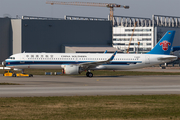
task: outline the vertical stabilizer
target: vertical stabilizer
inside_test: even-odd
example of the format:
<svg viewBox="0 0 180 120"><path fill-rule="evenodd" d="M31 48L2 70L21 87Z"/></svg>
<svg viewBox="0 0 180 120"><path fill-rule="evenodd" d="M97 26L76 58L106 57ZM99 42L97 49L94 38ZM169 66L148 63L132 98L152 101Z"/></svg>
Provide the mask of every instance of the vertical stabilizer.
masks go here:
<svg viewBox="0 0 180 120"><path fill-rule="evenodd" d="M167 31L166 33L156 45L151 51L146 54L160 54L169 55L170 53L174 38L175 32L176 31Z"/></svg>

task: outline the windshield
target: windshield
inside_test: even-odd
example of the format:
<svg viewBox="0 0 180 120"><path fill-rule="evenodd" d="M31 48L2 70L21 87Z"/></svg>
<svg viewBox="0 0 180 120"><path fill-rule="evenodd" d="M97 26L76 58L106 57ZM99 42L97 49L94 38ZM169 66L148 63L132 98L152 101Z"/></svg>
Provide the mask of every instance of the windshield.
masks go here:
<svg viewBox="0 0 180 120"><path fill-rule="evenodd" d="M10 57L7 59L15 59L15 57Z"/></svg>

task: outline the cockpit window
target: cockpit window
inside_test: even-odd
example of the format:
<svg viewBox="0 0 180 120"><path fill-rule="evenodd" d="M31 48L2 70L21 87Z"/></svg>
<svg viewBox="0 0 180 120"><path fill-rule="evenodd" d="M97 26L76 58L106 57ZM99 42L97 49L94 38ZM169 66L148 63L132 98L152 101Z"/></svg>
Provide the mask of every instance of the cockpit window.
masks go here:
<svg viewBox="0 0 180 120"><path fill-rule="evenodd" d="M11 57L8 59L15 59L15 57Z"/></svg>

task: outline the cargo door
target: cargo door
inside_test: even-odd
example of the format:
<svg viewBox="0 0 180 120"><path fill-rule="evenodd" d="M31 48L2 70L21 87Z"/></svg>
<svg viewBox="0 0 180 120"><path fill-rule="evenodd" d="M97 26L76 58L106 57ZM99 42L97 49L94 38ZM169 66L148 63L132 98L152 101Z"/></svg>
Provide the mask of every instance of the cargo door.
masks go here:
<svg viewBox="0 0 180 120"><path fill-rule="evenodd" d="M150 56L145 56L145 64L150 64Z"/></svg>

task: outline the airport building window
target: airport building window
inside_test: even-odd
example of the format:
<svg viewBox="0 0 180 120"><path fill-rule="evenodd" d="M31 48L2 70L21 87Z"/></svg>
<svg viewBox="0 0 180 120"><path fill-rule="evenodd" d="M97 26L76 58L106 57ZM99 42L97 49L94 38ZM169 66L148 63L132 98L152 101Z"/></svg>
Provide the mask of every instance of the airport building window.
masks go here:
<svg viewBox="0 0 180 120"><path fill-rule="evenodd" d="M135 29L134 31L139 32L145 31L146 32L151 31L151 29ZM131 31L132 31L134 30L132 29L125 29L126 32Z"/></svg>
<svg viewBox="0 0 180 120"><path fill-rule="evenodd" d="M146 43L146 45L151 45L151 43Z"/></svg>
<svg viewBox="0 0 180 120"><path fill-rule="evenodd" d="M131 36L132 34L113 34L113 36ZM134 37L135 36L151 36L151 34L133 34Z"/></svg>
<svg viewBox="0 0 180 120"><path fill-rule="evenodd" d="M151 41L151 38L142 38L142 41Z"/></svg>
<svg viewBox="0 0 180 120"><path fill-rule="evenodd" d="M133 51L135 49L133 48L129 48L129 51Z"/></svg>
<svg viewBox="0 0 180 120"><path fill-rule="evenodd" d="M134 45L138 45L138 43L134 43Z"/></svg>
<svg viewBox="0 0 180 120"><path fill-rule="evenodd" d="M125 43L113 43L113 45L125 45Z"/></svg>

